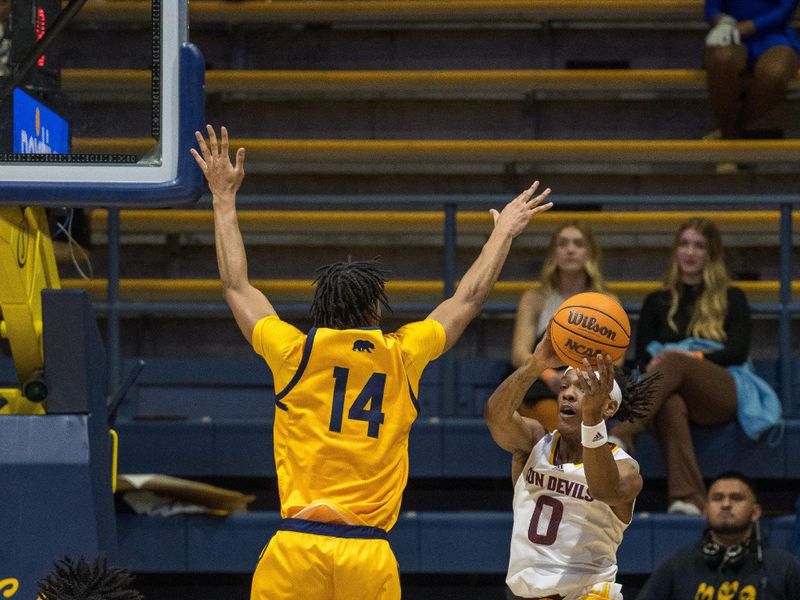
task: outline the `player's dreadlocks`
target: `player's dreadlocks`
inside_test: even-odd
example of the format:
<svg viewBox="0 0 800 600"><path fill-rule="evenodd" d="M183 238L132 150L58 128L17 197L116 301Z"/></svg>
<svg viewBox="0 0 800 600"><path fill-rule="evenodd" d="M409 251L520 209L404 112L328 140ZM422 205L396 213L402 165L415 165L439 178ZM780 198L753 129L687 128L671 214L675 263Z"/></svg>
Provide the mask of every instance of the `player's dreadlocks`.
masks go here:
<svg viewBox="0 0 800 600"><path fill-rule="evenodd" d="M616 414L616 418L621 421L635 421L642 418L648 414L648 410L652 402L653 389L659 382L662 377L662 372L642 378L637 371L628 376L619 366L614 368L614 377L620 387L622 395L622 402Z"/></svg>
<svg viewBox="0 0 800 600"><path fill-rule="evenodd" d="M379 303L385 310L391 310L384 289L386 278L378 260L374 259L368 261L338 262L321 267L316 271L317 275L315 282L316 288L311 307L311 316L316 327L343 329L368 326L379 320Z"/></svg>
<svg viewBox="0 0 800 600"><path fill-rule="evenodd" d="M90 565L82 556L77 562L67 557L55 561L53 572L38 583L38 591L40 600L143 600L144 596L129 587L134 578L127 570L108 566L105 558L98 558Z"/></svg>

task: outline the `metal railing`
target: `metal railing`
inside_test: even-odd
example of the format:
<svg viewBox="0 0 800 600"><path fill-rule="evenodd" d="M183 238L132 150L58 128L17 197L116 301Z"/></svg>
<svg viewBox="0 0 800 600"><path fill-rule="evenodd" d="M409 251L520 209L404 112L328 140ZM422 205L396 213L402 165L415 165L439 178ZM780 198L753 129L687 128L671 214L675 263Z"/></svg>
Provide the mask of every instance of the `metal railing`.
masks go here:
<svg viewBox="0 0 800 600"><path fill-rule="evenodd" d="M671 205L680 209L721 206L763 210L772 206L780 213L779 232L779 302L753 307L756 313L777 315L779 322L778 349L780 372L780 395L785 409L789 409L791 401L791 316L800 312L800 304L792 302L792 207L800 202L800 196L778 195L624 195L619 196L566 194L557 196L557 206L584 205ZM444 212L443 231L444 258L442 268L445 299L453 294L457 278L456 255L458 240L456 217L459 208L481 208L500 207L508 201L508 195L463 196L459 195L392 195L363 197L353 196L274 196L242 196L238 203L240 208L276 208L323 205L330 209L339 206L357 206L364 209L384 210L388 207L406 206L439 208ZM183 302L173 303L120 300L120 218L118 209L109 209L108 214L108 286L106 303L97 305L97 309L106 311L108 323L109 371L110 386L115 387L120 380L122 359L120 341L120 316L125 311L186 313L197 312L214 313L228 311L223 304ZM455 406L455 356L452 352L442 356L442 408ZM487 305L487 312L508 311L516 307L507 304ZM410 311L423 311L433 307L422 304L410 304L401 308ZM276 309L297 312L304 305L293 303L285 306L277 305ZM626 310L637 312L639 305L626 305Z"/></svg>

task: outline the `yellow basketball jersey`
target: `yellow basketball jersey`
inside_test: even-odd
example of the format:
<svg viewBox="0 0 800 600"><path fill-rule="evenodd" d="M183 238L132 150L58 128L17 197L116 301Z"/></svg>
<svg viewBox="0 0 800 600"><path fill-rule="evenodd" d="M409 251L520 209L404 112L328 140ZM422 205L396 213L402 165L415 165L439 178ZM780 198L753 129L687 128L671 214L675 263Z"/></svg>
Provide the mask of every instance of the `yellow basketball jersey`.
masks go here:
<svg viewBox="0 0 800 600"><path fill-rule="evenodd" d="M396 522L408 473L408 436L418 411L416 399L420 376L427 363L440 355L445 345L445 332L441 324L431 319L406 325L393 334L384 335L378 327L342 330L315 328L306 335L274 315L258 321L253 334L253 346L271 368L276 389L276 407L274 425L274 453L278 479L282 516L374 526L388 531Z"/></svg>

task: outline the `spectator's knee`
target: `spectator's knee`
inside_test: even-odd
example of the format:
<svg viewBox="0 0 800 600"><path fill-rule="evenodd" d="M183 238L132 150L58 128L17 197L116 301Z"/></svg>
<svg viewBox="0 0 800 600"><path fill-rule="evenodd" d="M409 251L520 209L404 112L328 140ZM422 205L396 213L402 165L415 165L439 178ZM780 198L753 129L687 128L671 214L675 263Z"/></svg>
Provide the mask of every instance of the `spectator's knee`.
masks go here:
<svg viewBox="0 0 800 600"><path fill-rule="evenodd" d="M686 365L689 361L696 361L697 359L684 353L669 351L659 355L659 360L656 367L648 372L650 374L661 372L672 374L676 373L683 373Z"/></svg>
<svg viewBox="0 0 800 600"><path fill-rule="evenodd" d="M763 63L759 63L754 72L754 77L755 85L777 88L785 88L793 77L796 71L794 63L788 65L788 61L771 61Z"/></svg>
<svg viewBox="0 0 800 600"><path fill-rule="evenodd" d="M688 409L684 400L683 397L678 394L672 394L667 398L662 407L660 414L669 421L673 421L677 419L684 420L688 420Z"/></svg>
<svg viewBox="0 0 800 600"><path fill-rule="evenodd" d="M726 46L728 47L707 48L705 56L705 67L708 72L712 73L731 75L735 75L741 72L744 68L746 64L746 57L742 56L742 49L737 46Z"/></svg>

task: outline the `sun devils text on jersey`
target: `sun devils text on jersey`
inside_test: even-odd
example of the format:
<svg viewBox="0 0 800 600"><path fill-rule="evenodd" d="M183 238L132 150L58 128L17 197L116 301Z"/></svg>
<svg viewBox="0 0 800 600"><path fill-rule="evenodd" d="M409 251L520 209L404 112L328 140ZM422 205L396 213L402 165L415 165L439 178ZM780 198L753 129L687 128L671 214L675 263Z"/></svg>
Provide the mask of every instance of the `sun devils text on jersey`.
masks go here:
<svg viewBox="0 0 800 600"><path fill-rule="evenodd" d="M628 523L621 522L609 505L591 497L582 464L567 463L556 465L554 459L560 435L557 431L545 435L534 447L515 486L514 499L514 519L507 584L516 595L526 597L561 595L571 599L573 593L578 597L595 586L608 587L607 595L593 597L613 597L621 586L613 583L617 572L616 552ZM634 459L616 446L612 452L616 461ZM543 574L542 565L548 565L547 574Z"/></svg>

